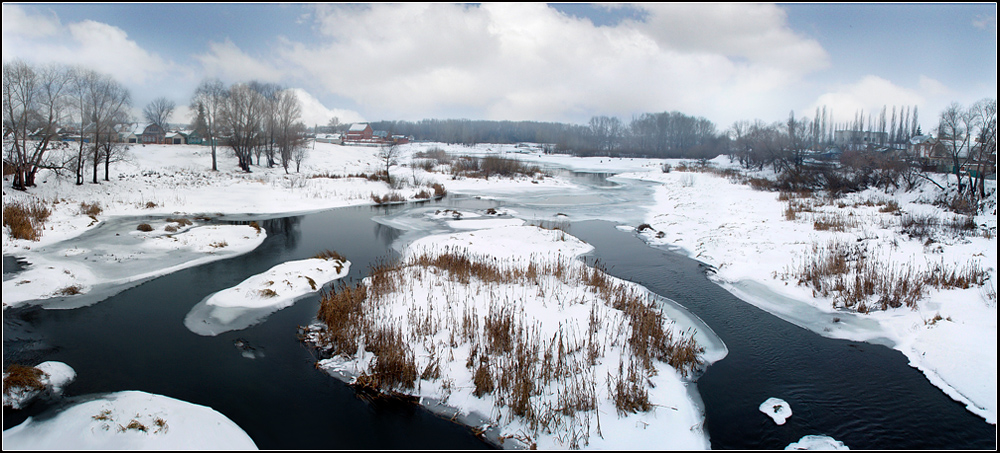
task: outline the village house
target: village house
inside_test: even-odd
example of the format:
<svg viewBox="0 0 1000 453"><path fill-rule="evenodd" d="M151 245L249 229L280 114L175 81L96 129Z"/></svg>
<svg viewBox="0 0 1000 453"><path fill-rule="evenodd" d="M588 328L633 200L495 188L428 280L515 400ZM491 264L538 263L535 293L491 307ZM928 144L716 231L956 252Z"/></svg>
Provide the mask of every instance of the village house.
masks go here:
<svg viewBox="0 0 1000 453"><path fill-rule="evenodd" d="M146 144L161 144L165 143L166 131L159 125L152 123L144 128L141 134L141 143Z"/></svg>
<svg viewBox="0 0 1000 453"><path fill-rule="evenodd" d="M351 125L345 137L345 141L356 141L360 142L365 141L371 141L373 137L373 130L368 123L356 123Z"/></svg>

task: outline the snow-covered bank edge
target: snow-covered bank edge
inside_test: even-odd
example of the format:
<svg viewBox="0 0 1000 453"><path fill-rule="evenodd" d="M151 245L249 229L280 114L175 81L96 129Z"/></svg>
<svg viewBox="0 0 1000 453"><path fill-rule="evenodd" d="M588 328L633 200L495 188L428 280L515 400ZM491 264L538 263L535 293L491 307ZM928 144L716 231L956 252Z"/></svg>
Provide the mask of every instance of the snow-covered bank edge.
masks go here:
<svg viewBox="0 0 1000 453"><path fill-rule="evenodd" d="M246 225L209 225L193 227L175 235L156 231L148 233L129 230L126 234L139 241L138 246L128 248L128 252L138 257L128 264L113 261L118 259L113 252L104 254L99 258L106 260L105 265L119 266L128 265L125 277L109 277L98 275L100 271L95 264L82 262L74 257L90 252L71 246L72 240L52 245L67 244L68 248L54 252L67 259L59 259L27 251L19 257L25 258L32 264L12 278L3 280L4 310L29 303L52 309L70 309L92 304L151 279L203 264L244 255L254 250L266 240L267 234L262 228ZM182 252L191 253L192 258L171 266L144 271L144 267L135 265L144 261L155 264L163 253Z"/></svg>
<svg viewBox="0 0 1000 453"><path fill-rule="evenodd" d="M996 282L996 239L973 238L935 244L931 248L892 229L878 228L878 208L857 208L870 199L887 196L876 190L853 195L846 205L854 204L861 227L859 232L817 231L811 222L785 221L784 206L777 193L756 191L709 173L671 172L628 173L625 177L661 183L647 218L650 228L638 235L651 246L672 248L718 269L711 279L735 296L792 323L826 337L862 341L889 346L903 353L935 386L991 424L996 424L996 306L985 300L980 288L933 290L912 309L905 307L862 314L832 307L830 298L817 297L807 288L776 278L791 269L813 244L829 241L869 241L884 248L880 258L903 264L922 256L931 263L935 259L958 266L975 256L988 271L988 282ZM897 201L901 209L922 213L939 209L919 200L920 193L906 193ZM995 226L995 215L983 221Z"/></svg>
<svg viewBox="0 0 1000 453"><path fill-rule="evenodd" d="M346 276L350 269L350 262L338 255L285 262L277 265L262 273L251 276L235 286L221 290L207 296L190 310L184 321L185 326L191 331L199 335L212 336L234 330L240 330L260 322L272 313L292 305L297 301L319 291L328 283Z"/></svg>
<svg viewBox="0 0 1000 453"><path fill-rule="evenodd" d="M257 450L255 443L243 430L228 418L213 409L164 396L135 391L123 391L113 393L81 396L68 399L66 405L54 408L39 417L30 417L24 422L3 432L3 449L28 450L56 450L79 449L118 450L150 449L161 450Z"/></svg>

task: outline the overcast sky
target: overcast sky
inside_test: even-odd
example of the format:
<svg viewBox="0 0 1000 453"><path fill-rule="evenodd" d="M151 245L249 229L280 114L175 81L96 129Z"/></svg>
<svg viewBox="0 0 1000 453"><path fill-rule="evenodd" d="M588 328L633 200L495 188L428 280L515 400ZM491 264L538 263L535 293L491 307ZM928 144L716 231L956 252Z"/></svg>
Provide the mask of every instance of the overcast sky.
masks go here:
<svg viewBox="0 0 1000 453"><path fill-rule="evenodd" d="M876 113L883 105L918 106L923 129L934 128L939 112L953 100L966 105L983 98L997 98L997 17L995 4L653 4L600 6L589 4L371 4L335 5L209 4L4 4L2 58L5 63L17 58L37 64L54 62L88 66L111 75L131 89L137 113L153 98L165 96L185 108L198 82L209 76L231 83L256 79L298 89L307 124L323 124L335 115L341 122L436 118L555 121L585 124L594 115L614 115L626 120L640 113L674 111L710 119L722 130L740 119L784 120L793 109L798 117L812 117L822 104L844 121L860 109ZM172 121L189 122L188 109L179 107Z"/></svg>

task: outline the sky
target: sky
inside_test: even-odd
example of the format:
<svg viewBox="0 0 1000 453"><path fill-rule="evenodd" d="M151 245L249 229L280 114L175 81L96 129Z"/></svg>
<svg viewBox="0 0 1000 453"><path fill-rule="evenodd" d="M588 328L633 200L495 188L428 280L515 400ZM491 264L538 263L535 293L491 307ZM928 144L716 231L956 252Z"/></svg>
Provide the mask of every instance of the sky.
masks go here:
<svg viewBox="0 0 1000 453"><path fill-rule="evenodd" d="M172 122L191 122L189 101L197 85L206 78L218 78L228 84L258 80L296 89L307 125L325 124L334 116L341 122L450 118L551 121L584 124L594 115L617 116L626 121L644 113L675 111L712 120L721 132L738 120L784 121L793 110L797 118L811 118L823 105L839 121L851 120L858 110L876 114L883 106L917 106L922 129L932 131L942 110L954 101L966 106L997 94L997 12L995 3L953 4L554 4L532 3L474 4L417 3L395 4L90 4L3 3L2 59L5 64L17 58L36 65L52 63L86 66L113 76L131 90L136 116L153 99L164 96L178 104Z"/></svg>

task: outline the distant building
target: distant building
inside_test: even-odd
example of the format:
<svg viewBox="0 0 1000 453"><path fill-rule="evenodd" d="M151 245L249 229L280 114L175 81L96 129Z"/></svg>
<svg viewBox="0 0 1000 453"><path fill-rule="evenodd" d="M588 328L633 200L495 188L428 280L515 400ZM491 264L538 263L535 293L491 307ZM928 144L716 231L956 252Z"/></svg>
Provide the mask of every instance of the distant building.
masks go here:
<svg viewBox="0 0 1000 453"><path fill-rule="evenodd" d="M320 133L322 134L317 134L315 140L320 143L343 144L344 139L342 135L338 133L330 134L324 134Z"/></svg>
<svg viewBox="0 0 1000 453"><path fill-rule="evenodd" d="M164 134L164 144L173 144L175 145L186 144L185 137L181 132L177 131L169 131Z"/></svg>
<svg viewBox="0 0 1000 453"><path fill-rule="evenodd" d="M373 138L373 130L369 123L353 123L346 134L345 141L360 141L358 142L371 141Z"/></svg>
<svg viewBox="0 0 1000 453"><path fill-rule="evenodd" d="M159 125L151 123L144 127L141 136L142 144L163 144L165 141L166 131Z"/></svg>

